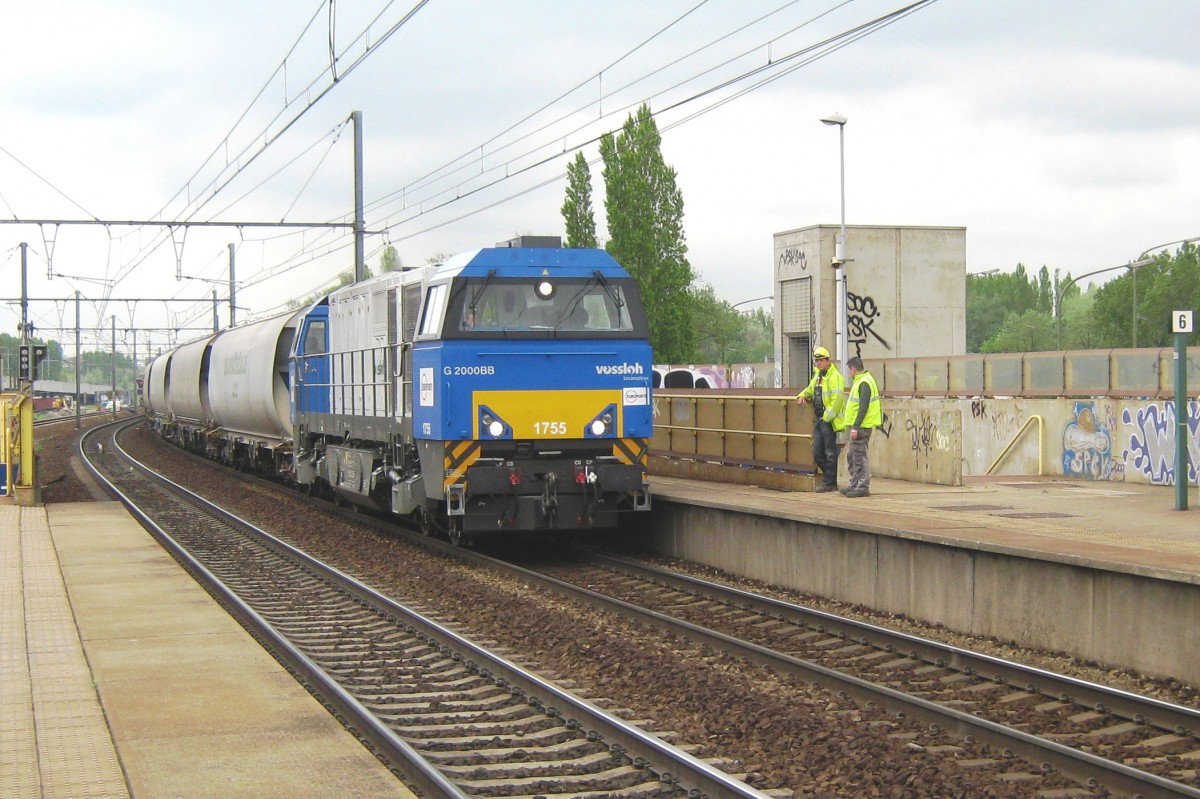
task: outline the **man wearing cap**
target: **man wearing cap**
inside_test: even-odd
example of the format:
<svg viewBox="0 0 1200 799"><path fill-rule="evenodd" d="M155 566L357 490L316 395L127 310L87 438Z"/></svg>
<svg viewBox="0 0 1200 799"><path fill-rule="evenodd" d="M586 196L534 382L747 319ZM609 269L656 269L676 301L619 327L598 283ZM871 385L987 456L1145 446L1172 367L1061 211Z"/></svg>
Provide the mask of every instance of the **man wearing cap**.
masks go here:
<svg viewBox="0 0 1200 799"><path fill-rule="evenodd" d="M838 458L837 433L844 428L843 407L845 400L845 382L837 368L831 364L829 351L823 347L817 347L814 352L814 374L809 384L797 397L798 404L802 406L811 398L813 404L815 419L812 443L814 464L823 472L823 482L814 489L817 494L837 490L837 464Z"/></svg>

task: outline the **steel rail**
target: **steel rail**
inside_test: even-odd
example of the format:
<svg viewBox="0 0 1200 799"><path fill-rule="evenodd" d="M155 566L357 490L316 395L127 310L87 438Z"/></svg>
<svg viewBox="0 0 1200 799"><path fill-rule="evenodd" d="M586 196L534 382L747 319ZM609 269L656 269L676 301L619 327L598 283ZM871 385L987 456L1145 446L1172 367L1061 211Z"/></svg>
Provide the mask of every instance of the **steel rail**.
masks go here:
<svg viewBox="0 0 1200 799"><path fill-rule="evenodd" d="M976 740L1046 768L1052 768L1084 784L1101 784L1121 794L1149 799L1200 799L1200 791L1189 786L920 698L769 649L714 630L684 621L512 564L502 562L477 553L460 552L466 559L550 589L619 615L626 616L650 627L681 636L720 652L818 684L851 698L869 708L881 707L901 718L911 717L964 740Z"/></svg>
<svg viewBox="0 0 1200 799"><path fill-rule="evenodd" d="M249 630L273 652L287 668L300 677L301 681L317 687L322 697L330 701L336 709L376 751L385 753L407 767L406 775L420 791L446 799L470 799L466 794L389 728L233 592L158 525L129 497L119 490L88 457L84 442L93 435L117 426L112 433L113 444L124 457L139 470L215 512L221 518L239 526L257 529L175 483L155 473L124 451L116 441L116 434L122 429L141 420L136 419L113 422L93 428L79 438L79 454L90 473L207 589Z"/></svg>
<svg viewBox="0 0 1200 799"><path fill-rule="evenodd" d="M673 746L510 661L492 653L448 628L375 591L356 579L314 558L170 480L159 475L122 450L124 457L142 471L217 517L250 530L352 596L399 619L407 632L421 634L442 647L444 655L452 652L467 653L467 667L492 677L502 676L512 690L520 692L532 706L545 708L550 715L561 715L567 721L575 720L583 729L593 731L608 743L612 752L654 763L662 783L687 788L691 796L713 799L770 799L767 795L713 766ZM385 727L389 745L393 738L441 780L446 779L419 754ZM351 708L370 714L357 700L341 689ZM266 625L251 608L246 607L247 612ZM372 729L381 724L371 716ZM139 520L146 518L138 511Z"/></svg>
<svg viewBox="0 0 1200 799"><path fill-rule="evenodd" d="M598 565L636 573L648 579L688 592L711 594L747 609L882 648L888 647L927 663L1011 685L1058 700L1090 707L1126 719L1183 735L1200 735L1200 710L1167 702L969 650L742 590L703 579L673 572L603 553L588 550L588 556Z"/></svg>

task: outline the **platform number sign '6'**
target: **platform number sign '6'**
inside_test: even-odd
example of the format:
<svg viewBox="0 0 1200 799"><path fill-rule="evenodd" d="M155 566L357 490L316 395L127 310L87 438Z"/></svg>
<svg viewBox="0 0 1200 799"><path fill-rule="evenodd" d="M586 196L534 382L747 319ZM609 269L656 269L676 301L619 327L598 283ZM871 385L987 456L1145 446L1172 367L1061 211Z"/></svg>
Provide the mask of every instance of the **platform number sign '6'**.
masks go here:
<svg viewBox="0 0 1200 799"><path fill-rule="evenodd" d="M1172 311L1172 333L1193 333L1193 312L1189 310Z"/></svg>

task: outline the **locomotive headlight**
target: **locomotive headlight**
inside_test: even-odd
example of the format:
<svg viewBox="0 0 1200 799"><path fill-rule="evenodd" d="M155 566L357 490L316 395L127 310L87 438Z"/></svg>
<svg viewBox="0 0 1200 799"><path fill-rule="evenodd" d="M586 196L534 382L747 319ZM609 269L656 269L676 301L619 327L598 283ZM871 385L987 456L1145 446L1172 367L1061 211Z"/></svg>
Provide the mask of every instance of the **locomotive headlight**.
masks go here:
<svg viewBox="0 0 1200 799"><path fill-rule="evenodd" d="M585 428L585 437L591 437L596 438L613 436L615 432L615 426L614 422L616 414L615 406L610 405L590 421Z"/></svg>
<svg viewBox="0 0 1200 799"><path fill-rule="evenodd" d="M485 439L508 439L512 437L512 429L499 414L485 406L480 406L477 417L477 436Z"/></svg>
<svg viewBox="0 0 1200 799"><path fill-rule="evenodd" d="M541 280L536 284L535 289L537 296L541 299L545 300L551 298L555 292L555 286L550 280Z"/></svg>

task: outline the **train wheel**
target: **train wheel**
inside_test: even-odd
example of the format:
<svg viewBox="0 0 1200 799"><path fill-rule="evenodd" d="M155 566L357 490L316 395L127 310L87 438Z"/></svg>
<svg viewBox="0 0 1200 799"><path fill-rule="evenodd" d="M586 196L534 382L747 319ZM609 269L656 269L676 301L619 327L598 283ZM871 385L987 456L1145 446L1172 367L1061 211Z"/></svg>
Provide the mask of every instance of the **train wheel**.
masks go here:
<svg viewBox="0 0 1200 799"><path fill-rule="evenodd" d="M451 544L457 547L461 547L469 544L469 539L464 537L462 528L463 526L463 521L461 517L448 517L448 537Z"/></svg>
<svg viewBox="0 0 1200 799"><path fill-rule="evenodd" d="M419 530L422 535L428 537L433 535L434 527L433 514L426 508L422 507L417 510Z"/></svg>

